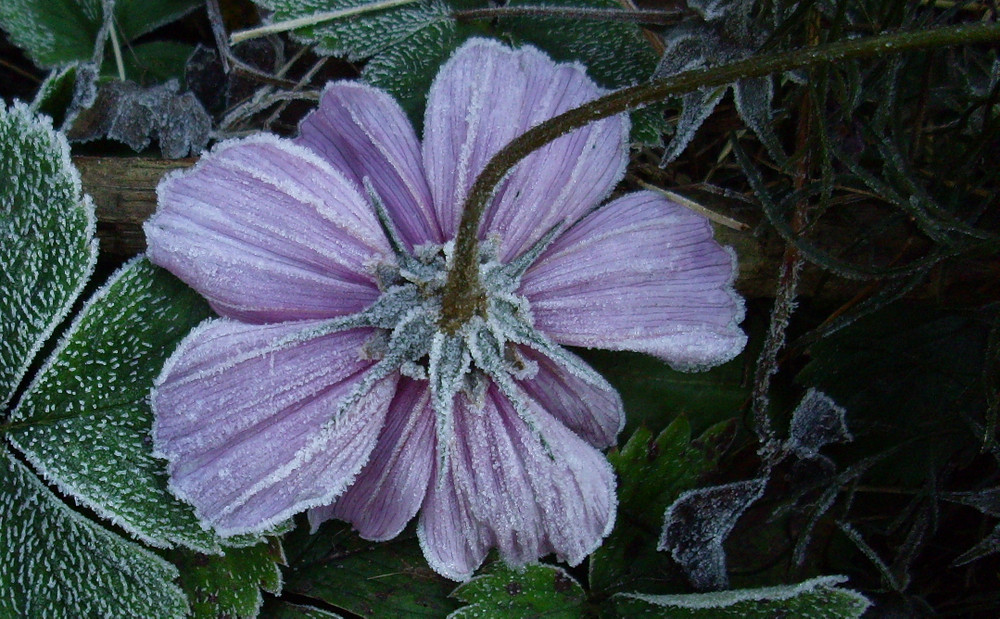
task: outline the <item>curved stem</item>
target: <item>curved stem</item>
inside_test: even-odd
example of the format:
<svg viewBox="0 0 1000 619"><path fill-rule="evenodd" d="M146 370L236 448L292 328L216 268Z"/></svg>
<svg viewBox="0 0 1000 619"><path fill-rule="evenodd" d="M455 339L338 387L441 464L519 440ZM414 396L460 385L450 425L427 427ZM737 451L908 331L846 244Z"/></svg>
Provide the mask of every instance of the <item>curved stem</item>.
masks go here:
<svg viewBox="0 0 1000 619"><path fill-rule="evenodd" d="M454 261L448 275L443 302L441 325L452 332L473 316L480 306L482 291L478 270L478 229L483 213L498 184L511 168L530 153L571 131L601 119L651 104L671 96L706 87L725 85L739 80L839 61L945 46L1000 41L1000 24L975 24L943 27L915 32L903 32L842 41L785 52L759 56L719 66L692 70L619 90L547 120L514 139L493 156L476 179L467 197L455 242Z"/></svg>

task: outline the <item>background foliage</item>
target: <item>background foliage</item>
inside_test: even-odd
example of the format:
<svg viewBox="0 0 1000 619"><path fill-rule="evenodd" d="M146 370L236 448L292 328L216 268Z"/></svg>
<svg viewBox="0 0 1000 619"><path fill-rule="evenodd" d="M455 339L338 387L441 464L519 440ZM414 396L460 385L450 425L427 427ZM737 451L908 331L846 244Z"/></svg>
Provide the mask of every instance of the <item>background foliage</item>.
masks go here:
<svg viewBox="0 0 1000 619"><path fill-rule="evenodd" d="M643 5L652 15L609 0L418 1L230 44L229 32L361 5L357 0L4 0L0 7L0 332L0 546L0 614L98 615L290 616L616 616L644 612L672 617L719 611L857 616L871 600L874 614L995 615L1000 609L1000 448L996 439L1000 392L1000 183L1000 56L996 45L967 45L833 63L694 91L634 113L633 161L622 191L648 184L672 190L744 225L718 233L740 251L751 343L740 358L706 373L682 375L643 355L581 351L622 393L630 420L609 457L619 478L617 526L603 546L579 569L545 563L514 573L492 557L476 579L457 587L427 568L412 532L381 545L361 540L345 525L329 522L313 535L294 522L266 537L222 541L199 527L190 509L167 493L163 467L149 450L147 393L172 345L210 312L193 292L143 259L105 253L95 261L93 211L69 155L182 157L196 154L213 140L264 130L291 135L327 79L362 79L391 91L418 122L427 88L440 63L470 35L536 45L561 60L579 61L609 90L689 70L839 40L997 19L997 4L980 0L917 3L904 0L656 0ZM633 12L625 21L592 11L624 8Z"/></svg>

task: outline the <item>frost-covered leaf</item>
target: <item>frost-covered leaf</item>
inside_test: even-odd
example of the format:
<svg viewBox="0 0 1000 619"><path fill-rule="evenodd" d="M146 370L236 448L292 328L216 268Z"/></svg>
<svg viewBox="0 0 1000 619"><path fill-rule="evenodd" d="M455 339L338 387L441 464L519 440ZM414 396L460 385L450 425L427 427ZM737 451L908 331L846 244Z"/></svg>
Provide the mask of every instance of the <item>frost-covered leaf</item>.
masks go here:
<svg viewBox="0 0 1000 619"><path fill-rule="evenodd" d="M108 35L108 26L113 21L122 45L164 24L177 19L201 4L201 0L3 0L0 4L0 27L7 31L12 42L24 49L37 64L46 68L76 62L99 61Z"/></svg>
<svg viewBox="0 0 1000 619"><path fill-rule="evenodd" d="M719 454L715 448L730 435L731 423L723 423L711 428L692 444L689 424L685 417L679 417L657 437L645 428L638 429L621 449L607 454L619 479L618 497L619 505L615 528L590 558L589 581L591 590L607 593L637 589L657 592L676 581L676 573L669 558L657 551L656 547L665 510L682 492L693 487L704 473L712 469Z"/></svg>
<svg viewBox="0 0 1000 619"><path fill-rule="evenodd" d="M723 543L744 511L763 494L767 479L761 478L688 491L681 495L666 511L663 529L658 549L668 550L685 571L693 585L699 589L721 589L727 585L726 560Z"/></svg>
<svg viewBox="0 0 1000 619"><path fill-rule="evenodd" d="M80 66L77 62L63 67L52 70L39 87L31 104L31 110L36 113L44 114L52 118L54 126L60 126L65 116L65 112L71 105L74 99L78 74Z"/></svg>
<svg viewBox="0 0 1000 619"><path fill-rule="evenodd" d="M35 116L26 105L16 103L10 108L0 102L0 412L6 407L36 353L68 311L92 272L97 252L93 203L82 192L79 175L71 163L68 144L63 136L53 130L49 119Z"/></svg>
<svg viewBox="0 0 1000 619"><path fill-rule="evenodd" d="M735 61L749 57L767 33L750 24L751 2L716 1L691 3L690 7L701 13L705 20L688 21L670 29L664 36L664 52L655 71L655 77L667 77L691 70ZM681 96L682 110L672 139L663 157L661 165L666 165L681 154L728 90L732 89L737 112L778 163L784 163L787 158L771 125L773 92L772 77L767 76L741 80L722 86L702 89Z"/></svg>
<svg viewBox="0 0 1000 619"><path fill-rule="evenodd" d="M344 57L353 60L370 59L362 74L363 79L394 94L418 127L423 117L424 98L441 64L470 36L484 36L483 22L457 22L452 16L452 10L493 7L482 1L454 0L422 0L400 6L327 21L295 30L293 35L303 42L315 43L318 53ZM622 22L601 22L555 17L504 17L491 22L489 33L513 44L529 43L542 49L559 61L580 61L595 81L608 88L618 88L649 79L656 65L656 55L636 25ZM274 11L271 21L276 23L371 4L370 0L254 0L256 4ZM657 145L665 125L661 108L634 114L633 138ZM622 8L615 0L552 0L548 5L595 8ZM538 4L527 0L517 0L508 6Z"/></svg>
<svg viewBox="0 0 1000 619"><path fill-rule="evenodd" d="M182 591L171 582L178 576L175 568L150 552L101 528L69 508L46 488L33 473L6 452L0 455L0 554L0 616L61 618L94 617L180 617L186 613L187 604Z"/></svg>
<svg viewBox="0 0 1000 619"><path fill-rule="evenodd" d="M114 0L4 0L0 5L0 25L8 34L11 41L26 51L33 61L44 67L51 67L78 61L89 61L99 58L107 35L105 24L106 11L110 12Z"/></svg>
<svg viewBox="0 0 1000 619"><path fill-rule="evenodd" d="M494 568L457 588L452 595L467 604L449 615L449 619L456 619L484 617L508 617L531 618L544 617L572 619L584 616L583 607L586 601L586 595L579 583L563 569L552 565L537 564L514 570L502 564L495 564Z"/></svg>
<svg viewBox="0 0 1000 619"><path fill-rule="evenodd" d="M262 590L278 596L282 586L282 578L278 564L285 561L280 541L276 538L268 538L264 543L244 548L227 548L223 556L199 554L189 551L178 551L171 554L172 562L179 568L181 586L187 594L190 602L192 615L196 618L213 619L217 617L250 618L257 617L263 602Z"/></svg>
<svg viewBox="0 0 1000 619"><path fill-rule="evenodd" d="M413 531L409 529L390 541L377 543L364 540L352 532L350 525L329 520L313 535L301 529L284 540L288 564L284 591L314 598L363 617L440 617L455 609L457 604L449 595L456 584L437 574L427 565Z"/></svg>
<svg viewBox="0 0 1000 619"><path fill-rule="evenodd" d="M787 158L772 127L772 117L773 85L771 76L739 80L732 85L734 100L738 114L766 148L770 156L778 163L784 163Z"/></svg>
<svg viewBox="0 0 1000 619"><path fill-rule="evenodd" d="M790 425L790 435L785 448L795 453L801 458L810 459L820 457L819 450L826 445L832 443L849 442L854 439L847 428L845 408L839 406L827 395L814 389L809 389L794 411Z"/></svg>
<svg viewBox="0 0 1000 619"><path fill-rule="evenodd" d="M972 507L985 514L997 517L1000 517L1000 488L995 487L971 492L953 492L942 495L944 499Z"/></svg>
<svg viewBox="0 0 1000 619"><path fill-rule="evenodd" d="M210 314L205 302L176 278L141 258L128 264L91 298L11 416L16 425L8 434L11 441L46 478L64 492L148 543L165 547L178 543L212 553L220 549L214 536L201 528L190 507L174 498L168 491L164 462L153 457L149 433L153 418L147 399L161 365L187 331Z"/></svg>
<svg viewBox="0 0 1000 619"><path fill-rule="evenodd" d="M682 109L672 137L663 156L661 165L665 165L675 159L683 152L694 137L697 131L716 107L727 92L728 87L706 87L681 96Z"/></svg>
<svg viewBox="0 0 1000 619"><path fill-rule="evenodd" d="M145 89L130 81L111 81L102 85L93 106L77 114L67 132L68 137L75 141L88 141L104 137L125 143L137 152L145 149L153 138L157 138L163 156L167 158L179 158L200 153L208 142L212 119L192 93L178 93L178 82L172 81Z"/></svg>
<svg viewBox="0 0 1000 619"><path fill-rule="evenodd" d="M986 556L1000 552L1000 523L987 536L974 546L955 559L952 566L961 566Z"/></svg>
<svg viewBox="0 0 1000 619"><path fill-rule="evenodd" d="M812 619L854 619L860 617L871 604L865 597L851 590L838 587L848 579L841 576L824 576L811 579L798 584L697 594L655 596L636 593L618 594L613 599L620 616L645 616L679 618L714 618L722 616L740 617L747 619L772 619L776 617L808 617Z"/></svg>

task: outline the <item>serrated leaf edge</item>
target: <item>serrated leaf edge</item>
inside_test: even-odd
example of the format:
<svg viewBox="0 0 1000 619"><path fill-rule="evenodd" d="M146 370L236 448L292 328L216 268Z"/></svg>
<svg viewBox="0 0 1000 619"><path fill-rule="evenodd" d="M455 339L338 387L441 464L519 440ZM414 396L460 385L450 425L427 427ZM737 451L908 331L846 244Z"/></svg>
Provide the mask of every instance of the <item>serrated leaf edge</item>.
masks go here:
<svg viewBox="0 0 1000 619"><path fill-rule="evenodd" d="M165 581L164 586L164 591L172 596L174 600L181 603L185 609L189 609L189 603L186 595L176 583L180 575L178 568L155 553L120 536L74 510L68 506L46 487L30 469L17 461L13 456L4 450L0 450L0 457L7 458L15 465L21 467L28 474L29 482L35 484L35 490L44 496L48 494L64 517L81 528L92 530L96 538L102 535L112 536L119 539L121 543L130 546L130 550L145 560L147 564L160 570Z"/></svg>
<svg viewBox="0 0 1000 619"><path fill-rule="evenodd" d="M61 167L68 175L74 191L81 198L71 209L82 209L86 219L86 228L83 235L88 239L86 245L87 257L86 272L80 279L75 289L71 291L63 305L54 312L47 326L37 336L34 343L25 356L23 363L13 374L14 387L23 383L27 371L43 346L48 342L59 325L64 322L73 306L92 276L96 265L98 250L98 242L96 236L96 216L95 207L91 197L83 192L82 183L79 172L72 163L68 141L63 133L55 130L51 118L46 115L35 113L28 104L15 100L11 106L5 106L4 114L22 117L30 128L39 128L50 133L54 139L54 145L59 151L57 157ZM10 403L12 395L0 401L0 412Z"/></svg>
<svg viewBox="0 0 1000 619"><path fill-rule="evenodd" d="M159 538L148 535L126 521L119 513L98 502L91 500L74 484L49 470L38 457L21 446L13 436L8 436L8 440L25 458L47 483L54 485L65 495L72 498L78 504L86 507L126 532L134 538L153 547L168 549L179 545L206 554L217 555L223 552L221 544L217 542L214 546L201 546L187 539L180 539L176 536L167 536ZM145 254L140 254L127 262L112 274L108 279L85 303L35 376L12 413L13 418L54 364L76 334L91 308L107 296L114 285L137 264L145 260ZM205 525L198 519L204 530Z"/></svg>
<svg viewBox="0 0 1000 619"><path fill-rule="evenodd" d="M768 601L782 601L821 589L828 589L851 598L859 604L859 613L855 616L860 616L872 603L863 595L853 590L837 587L848 581L848 577L843 575L827 575L813 578L794 585L783 585L750 589L742 589L696 594L653 595L638 593L618 593L611 597L631 598L663 607L671 607L689 609L720 609L743 602Z"/></svg>

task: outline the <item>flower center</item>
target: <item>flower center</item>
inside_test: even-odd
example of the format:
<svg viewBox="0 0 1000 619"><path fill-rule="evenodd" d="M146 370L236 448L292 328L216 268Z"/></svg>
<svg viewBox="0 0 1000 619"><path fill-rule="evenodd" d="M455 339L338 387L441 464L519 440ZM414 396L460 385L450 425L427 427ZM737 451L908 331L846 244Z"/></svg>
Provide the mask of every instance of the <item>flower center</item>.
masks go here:
<svg viewBox="0 0 1000 619"><path fill-rule="evenodd" d="M517 293L523 268L519 261L506 266L497 260L498 242L481 244L475 309L467 319L456 325L443 325L442 308L446 301L448 270L451 264L452 244L419 246L411 253L397 254L395 263L385 262L376 265L376 276L383 293L377 302L366 312L381 329L367 348L369 354L397 366L405 375L434 382L449 382L438 386L453 392L455 382L469 379L470 374L520 377L533 372L533 366L519 354L517 345L534 339L534 329L528 301Z"/></svg>

